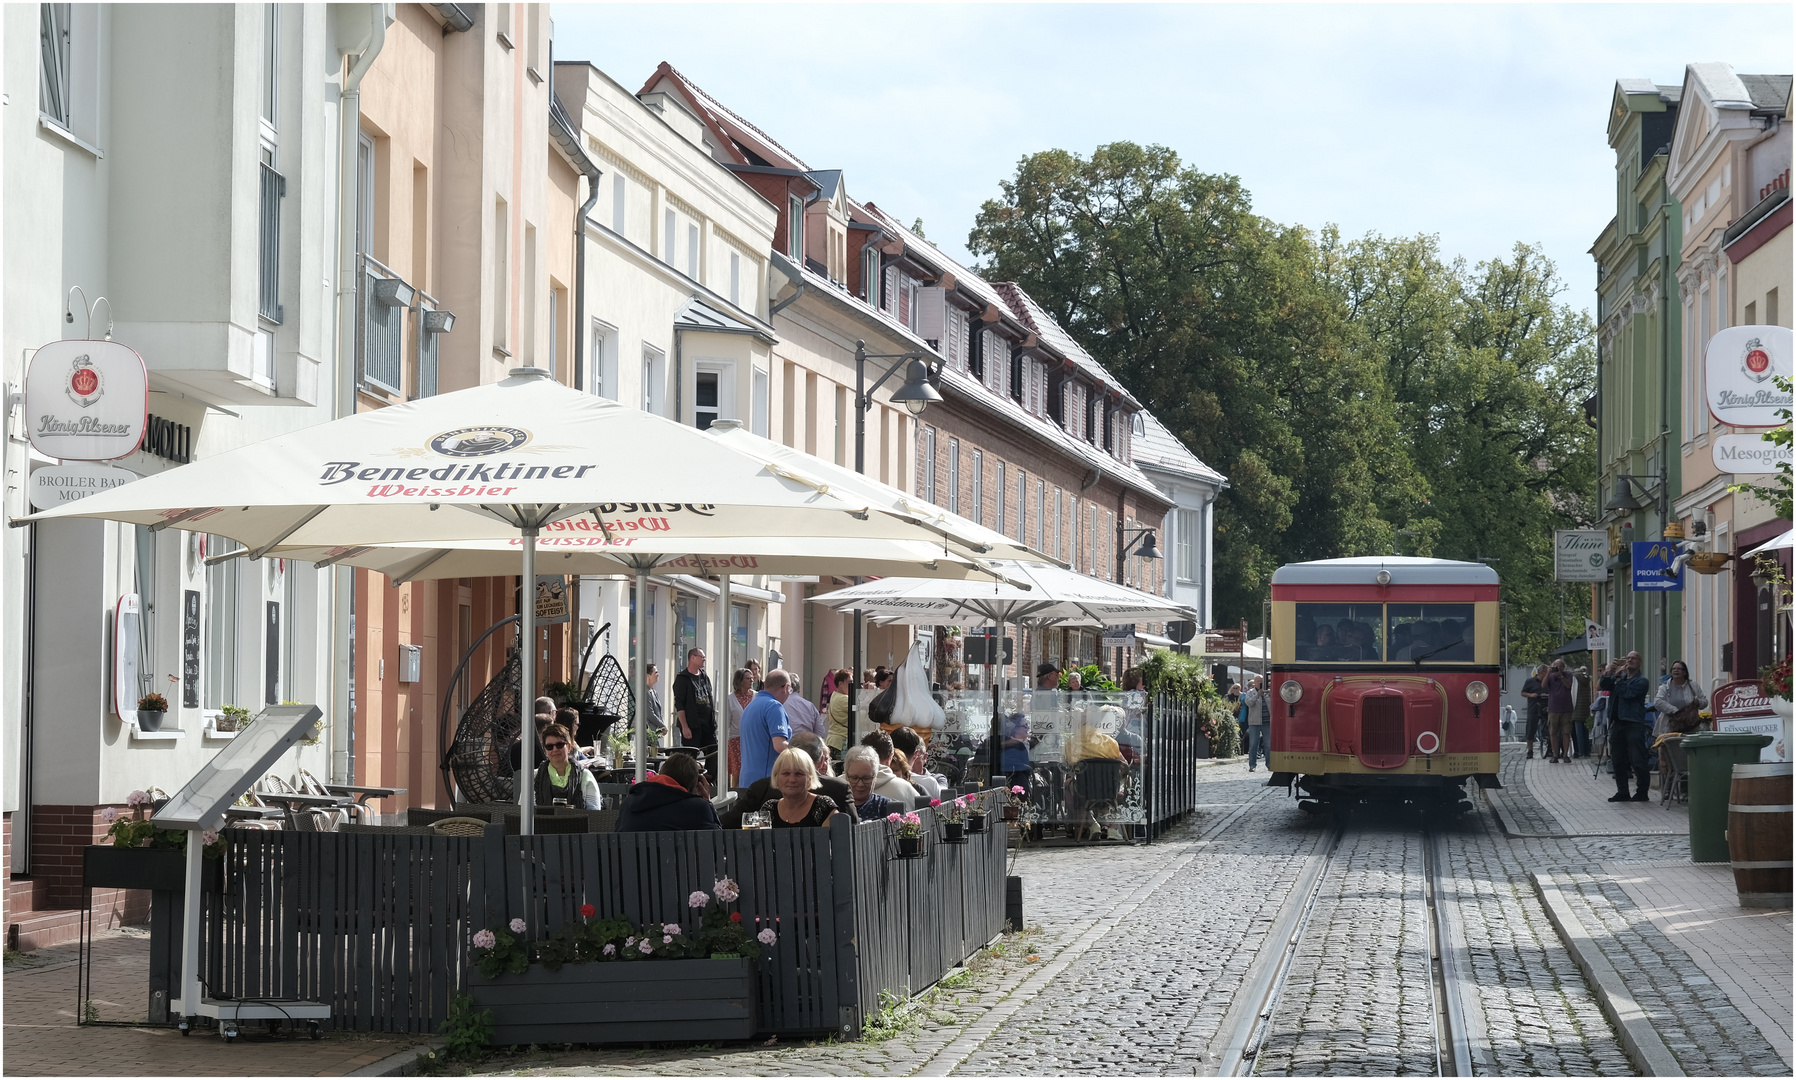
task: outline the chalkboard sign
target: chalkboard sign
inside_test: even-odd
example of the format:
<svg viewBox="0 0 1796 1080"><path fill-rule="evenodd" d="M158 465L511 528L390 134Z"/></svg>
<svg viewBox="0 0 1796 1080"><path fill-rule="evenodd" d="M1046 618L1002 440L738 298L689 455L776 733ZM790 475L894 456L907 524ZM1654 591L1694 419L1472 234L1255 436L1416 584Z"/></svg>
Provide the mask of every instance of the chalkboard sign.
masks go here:
<svg viewBox="0 0 1796 1080"><path fill-rule="evenodd" d="M281 628L281 603L269 600L266 604L267 613L266 624L265 704L273 705L280 702L279 691Z"/></svg>
<svg viewBox="0 0 1796 1080"><path fill-rule="evenodd" d="M198 590L185 590L183 605L183 651L182 660L183 706L196 709L200 704L199 688L201 644L201 598Z"/></svg>

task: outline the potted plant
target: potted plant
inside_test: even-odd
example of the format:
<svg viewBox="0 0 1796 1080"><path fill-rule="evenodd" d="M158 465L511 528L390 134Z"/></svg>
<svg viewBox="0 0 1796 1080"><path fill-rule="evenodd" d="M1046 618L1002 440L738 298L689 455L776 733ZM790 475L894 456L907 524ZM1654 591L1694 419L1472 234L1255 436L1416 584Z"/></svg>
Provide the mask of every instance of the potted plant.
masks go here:
<svg viewBox="0 0 1796 1080"><path fill-rule="evenodd" d="M166 698L158 693L150 693L140 698L137 704L136 721L139 729L146 732L153 732L159 730L166 716L168 705Z"/></svg>
<svg viewBox="0 0 1796 1080"><path fill-rule="evenodd" d="M1792 661L1787 657L1776 663L1762 668L1759 674L1759 688L1769 702L1774 712L1781 716L1790 717L1792 706Z"/></svg>
<svg viewBox="0 0 1796 1080"><path fill-rule="evenodd" d="M220 716L214 721L214 730L218 732L236 732L248 726L251 718L249 709L235 705L226 705L222 707Z"/></svg>
<svg viewBox="0 0 1796 1080"><path fill-rule="evenodd" d="M937 810L938 818L942 828L944 842L951 844L962 844L966 842L966 821L969 805L968 796L961 796L947 802L939 799L931 799L931 806Z"/></svg>
<svg viewBox="0 0 1796 1080"><path fill-rule="evenodd" d="M1021 813L1021 804L1018 800L1027 793L1021 785L1014 785L1008 790L1012 797L1004 803L1003 813L1005 821L1016 821L1020 819Z"/></svg>
<svg viewBox="0 0 1796 1080"><path fill-rule="evenodd" d="M986 792L979 792L966 796L968 804L965 820L967 833L972 834L981 834L986 833L988 805Z"/></svg>
<svg viewBox="0 0 1796 1080"><path fill-rule="evenodd" d="M110 824L106 835L111 845L96 845L85 850L83 884L89 887L128 888L183 891L185 879L185 851L189 836L186 830L158 828L151 817L156 800L149 792L134 790L127 795L125 815L109 805L101 810L101 820ZM219 833L207 829L202 833L203 853L206 857L206 889L216 891L222 881L222 857L227 844Z"/></svg>
<svg viewBox="0 0 1796 1080"><path fill-rule="evenodd" d="M739 894L734 881L718 878L711 892L695 891L688 897L688 908L698 913L696 928L674 923L632 924L618 917L599 918L594 905L582 904L578 917L550 936L532 940L523 918L475 933L472 940L473 971L469 974L468 993L493 1017L492 1043L503 1045L567 1042L713 1041L750 1038L756 1031L753 964L763 949L778 942L772 926L755 931L732 906Z"/></svg>
<svg viewBox="0 0 1796 1080"><path fill-rule="evenodd" d="M903 813L894 812L888 815L887 820L894 828L900 858L909 859L920 858L923 853L922 826L920 817L915 811Z"/></svg>

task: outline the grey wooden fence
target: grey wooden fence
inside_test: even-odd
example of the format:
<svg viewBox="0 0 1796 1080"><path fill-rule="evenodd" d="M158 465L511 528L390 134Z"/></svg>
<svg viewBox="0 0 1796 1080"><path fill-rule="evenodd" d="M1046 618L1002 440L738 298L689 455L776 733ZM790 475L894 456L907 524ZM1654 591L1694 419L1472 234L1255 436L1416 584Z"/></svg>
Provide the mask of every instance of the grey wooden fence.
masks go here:
<svg viewBox="0 0 1796 1080"><path fill-rule="evenodd" d="M1146 829L1149 843L1178 819L1194 809L1196 802L1197 734L1198 707L1195 702L1181 701L1161 693L1151 700L1146 719L1144 738Z"/></svg>
<svg viewBox="0 0 1796 1080"><path fill-rule="evenodd" d="M535 938L577 918L582 903L638 923L691 921L687 897L726 875L739 882L744 922L776 930L777 942L759 967L759 1021L767 1032L859 1034L862 1017L879 1004L880 991L920 990L996 935L1002 927L1005 849L1003 829L958 846L931 842L923 859L897 860L883 823L855 825L841 817L828 829L508 836L495 824L482 839L388 834L231 830L224 892L207 896L204 931L206 991L239 999L298 998L328 1003L336 1026L361 1030L435 1032L446 1015L450 996L464 985L472 933L523 917Z"/></svg>

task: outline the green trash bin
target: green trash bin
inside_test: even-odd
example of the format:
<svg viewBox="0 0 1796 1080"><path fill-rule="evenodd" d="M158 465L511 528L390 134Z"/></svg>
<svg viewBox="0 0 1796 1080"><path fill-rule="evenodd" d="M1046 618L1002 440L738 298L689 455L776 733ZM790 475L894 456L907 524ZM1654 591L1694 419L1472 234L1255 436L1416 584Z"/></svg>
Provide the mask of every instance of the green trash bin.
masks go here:
<svg viewBox="0 0 1796 1080"><path fill-rule="evenodd" d="M1726 830L1733 765L1758 763L1761 749L1772 742L1771 736L1746 733L1720 732L1698 732L1685 735L1681 743L1687 756L1691 860L1696 863L1729 862Z"/></svg>

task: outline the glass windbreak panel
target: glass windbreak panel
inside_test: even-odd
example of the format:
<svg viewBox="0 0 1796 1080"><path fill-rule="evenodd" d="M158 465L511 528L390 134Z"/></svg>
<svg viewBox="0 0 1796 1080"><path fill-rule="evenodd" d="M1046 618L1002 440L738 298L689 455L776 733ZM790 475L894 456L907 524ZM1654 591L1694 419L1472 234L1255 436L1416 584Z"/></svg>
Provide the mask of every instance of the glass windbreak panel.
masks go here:
<svg viewBox="0 0 1796 1080"><path fill-rule="evenodd" d="M1474 604L1388 604L1390 658L1395 661L1428 662L1470 662L1473 658L1473 632Z"/></svg>
<svg viewBox="0 0 1796 1080"><path fill-rule="evenodd" d="M1384 658L1384 606L1380 604L1348 604L1296 603L1295 660L1309 662L1378 662Z"/></svg>

